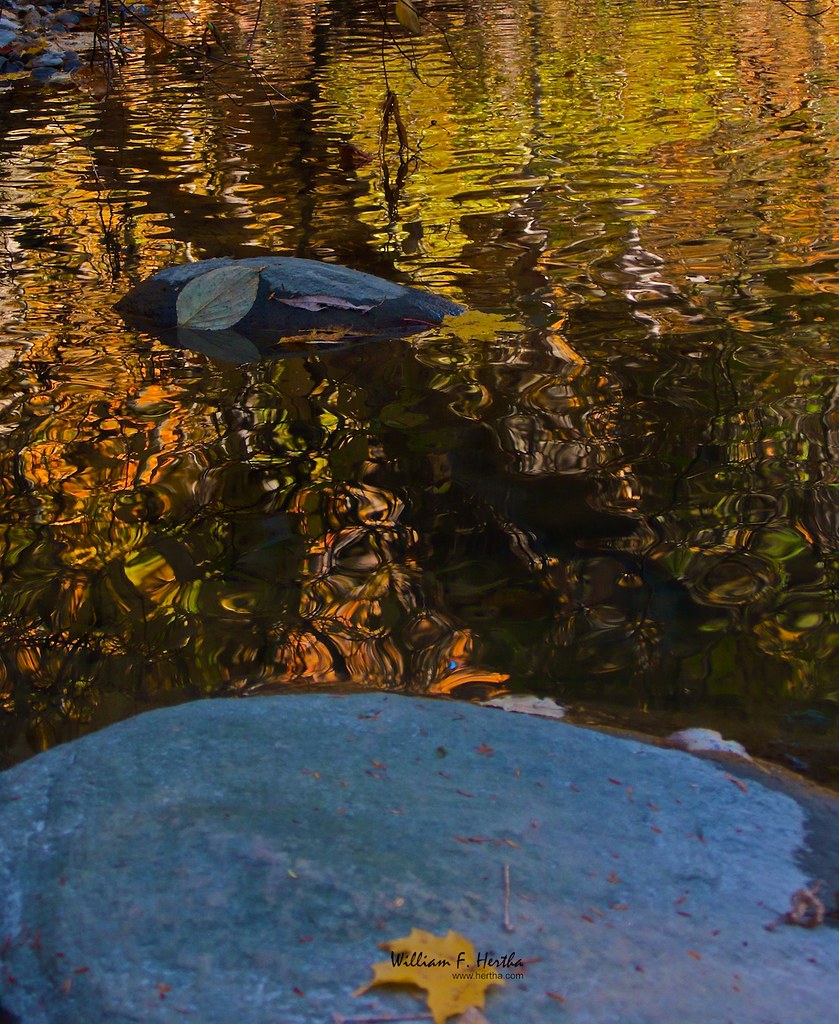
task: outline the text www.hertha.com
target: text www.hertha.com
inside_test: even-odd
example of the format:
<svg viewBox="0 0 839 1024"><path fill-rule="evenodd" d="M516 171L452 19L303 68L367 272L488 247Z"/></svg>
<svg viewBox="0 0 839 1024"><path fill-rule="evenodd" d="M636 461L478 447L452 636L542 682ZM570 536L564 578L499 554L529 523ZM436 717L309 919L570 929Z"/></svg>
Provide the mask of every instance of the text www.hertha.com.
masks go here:
<svg viewBox="0 0 839 1024"><path fill-rule="evenodd" d="M466 973L460 972L452 972L452 978L455 980L481 980L491 982L491 981L512 980L522 980L525 976L524 972L502 974L496 971L490 970L481 972L479 971Z"/></svg>

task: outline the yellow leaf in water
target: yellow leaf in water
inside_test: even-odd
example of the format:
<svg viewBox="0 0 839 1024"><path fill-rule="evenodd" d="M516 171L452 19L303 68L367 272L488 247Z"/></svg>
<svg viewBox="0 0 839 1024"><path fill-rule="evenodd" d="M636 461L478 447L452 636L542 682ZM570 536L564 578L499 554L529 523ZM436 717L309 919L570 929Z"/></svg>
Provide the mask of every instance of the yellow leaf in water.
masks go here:
<svg viewBox="0 0 839 1024"><path fill-rule="evenodd" d="M447 315L443 320L443 327L459 339L466 341L493 341L498 333L524 330L526 326L516 321L507 319L502 315L484 312L477 310L469 310L459 315Z"/></svg>
<svg viewBox="0 0 839 1024"><path fill-rule="evenodd" d="M396 0L395 9L397 19L401 25L413 34L420 35L422 31L417 11L413 0Z"/></svg>
<svg viewBox="0 0 839 1024"><path fill-rule="evenodd" d="M327 327L322 329L313 329L308 331L280 337L275 345L293 348L303 347L307 345L333 345L362 339L361 335L351 333L348 327Z"/></svg>
<svg viewBox="0 0 839 1024"><path fill-rule="evenodd" d="M408 936L381 943L379 948L391 951L391 961L372 965L375 979L353 993L359 996L375 986L387 984L413 985L426 990L428 1007L436 1024L443 1024L449 1017L461 1014L473 1007L483 1007L485 1000L485 990L489 985L504 985L499 973L491 969L475 970L476 958L474 946L463 936L450 930L445 936L439 936L414 928Z"/></svg>

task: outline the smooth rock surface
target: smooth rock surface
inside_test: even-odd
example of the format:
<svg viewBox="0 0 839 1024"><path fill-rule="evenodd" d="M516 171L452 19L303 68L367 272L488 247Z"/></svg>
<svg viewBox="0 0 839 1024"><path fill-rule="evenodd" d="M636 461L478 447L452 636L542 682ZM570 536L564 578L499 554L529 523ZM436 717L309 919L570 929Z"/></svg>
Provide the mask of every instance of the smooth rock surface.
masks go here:
<svg viewBox="0 0 839 1024"><path fill-rule="evenodd" d="M684 754L533 717L463 704L373 693L349 696L301 695L208 701L152 712L41 755L0 775L0 1002L26 1024L113 1024L194 1020L203 1024L289 1024L418 1012L410 995L388 987L354 998L353 991L371 979L370 964L387 958L376 943L420 930L461 932L483 953L526 960L526 976L490 989L484 1011L492 1024L558 1021L605 1024L819 1024L833 1020L839 997L839 928L766 927L788 908L791 893L805 883L805 807L753 780L738 785L728 768ZM510 872L510 932L504 929L504 865Z"/></svg>
<svg viewBox="0 0 839 1024"><path fill-rule="evenodd" d="M363 336L406 334L441 322L445 316L463 313L463 307L445 298L417 288L408 287L338 265L297 258L268 256L236 260L228 258L205 260L166 268L135 287L114 306L130 325L161 334L168 341L200 349L202 336L214 349L227 348L238 361L249 342L270 344L282 337L332 327L344 328ZM228 329L208 331L178 328L177 299L184 286L205 273L233 266L260 269L259 288L250 312ZM332 306L314 310L296 307L283 301L315 296L368 307L363 311Z"/></svg>

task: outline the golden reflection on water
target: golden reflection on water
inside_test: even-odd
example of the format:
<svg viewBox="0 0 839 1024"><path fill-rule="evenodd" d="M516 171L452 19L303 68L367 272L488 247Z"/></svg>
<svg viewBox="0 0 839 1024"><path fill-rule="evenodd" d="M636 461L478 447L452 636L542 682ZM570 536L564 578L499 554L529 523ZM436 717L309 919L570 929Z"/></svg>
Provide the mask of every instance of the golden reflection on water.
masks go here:
<svg viewBox="0 0 839 1024"><path fill-rule="evenodd" d="M0 117L4 267L0 280L0 483L2 692L9 757L160 702L304 682L476 695L509 681L584 702L663 709L677 718L727 716L764 746L793 743L799 705L815 708L835 733L837 624L835 299L839 253L836 193L839 18L828 12L819 24L764 2L438 4L456 60L433 31L412 42L422 81L389 45L383 59L416 150L400 167L393 144L378 158L384 79L380 28L374 8L282 0L266 4L249 72L216 67L210 75L128 31L135 52L112 94L16 87ZM110 307L130 285L172 261L264 252L323 258L440 290L467 304L512 315L524 326L490 337L439 332L348 353L234 366L124 330ZM199 2L165 24L174 38L188 43L210 11L231 50L246 49L254 20ZM375 157L348 168L339 148L349 142Z"/></svg>

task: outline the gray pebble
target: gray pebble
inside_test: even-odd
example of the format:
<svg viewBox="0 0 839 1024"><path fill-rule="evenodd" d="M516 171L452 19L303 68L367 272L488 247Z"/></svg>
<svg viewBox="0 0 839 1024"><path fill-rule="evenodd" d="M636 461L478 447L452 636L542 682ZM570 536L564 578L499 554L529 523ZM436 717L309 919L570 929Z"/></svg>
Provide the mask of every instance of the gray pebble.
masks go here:
<svg viewBox="0 0 839 1024"><path fill-rule="evenodd" d="M48 51L40 54L31 59L28 63L30 68L56 68L62 66L64 62L63 54L59 52L52 52Z"/></svg>
<svg viewBox="0 0 839 1024"><path fill-rule="evenodd" d="M40 66L35 68L31 72L31 77L36 80L41 81L48 81L56 75L56 68L47 66Z"/></svg>

